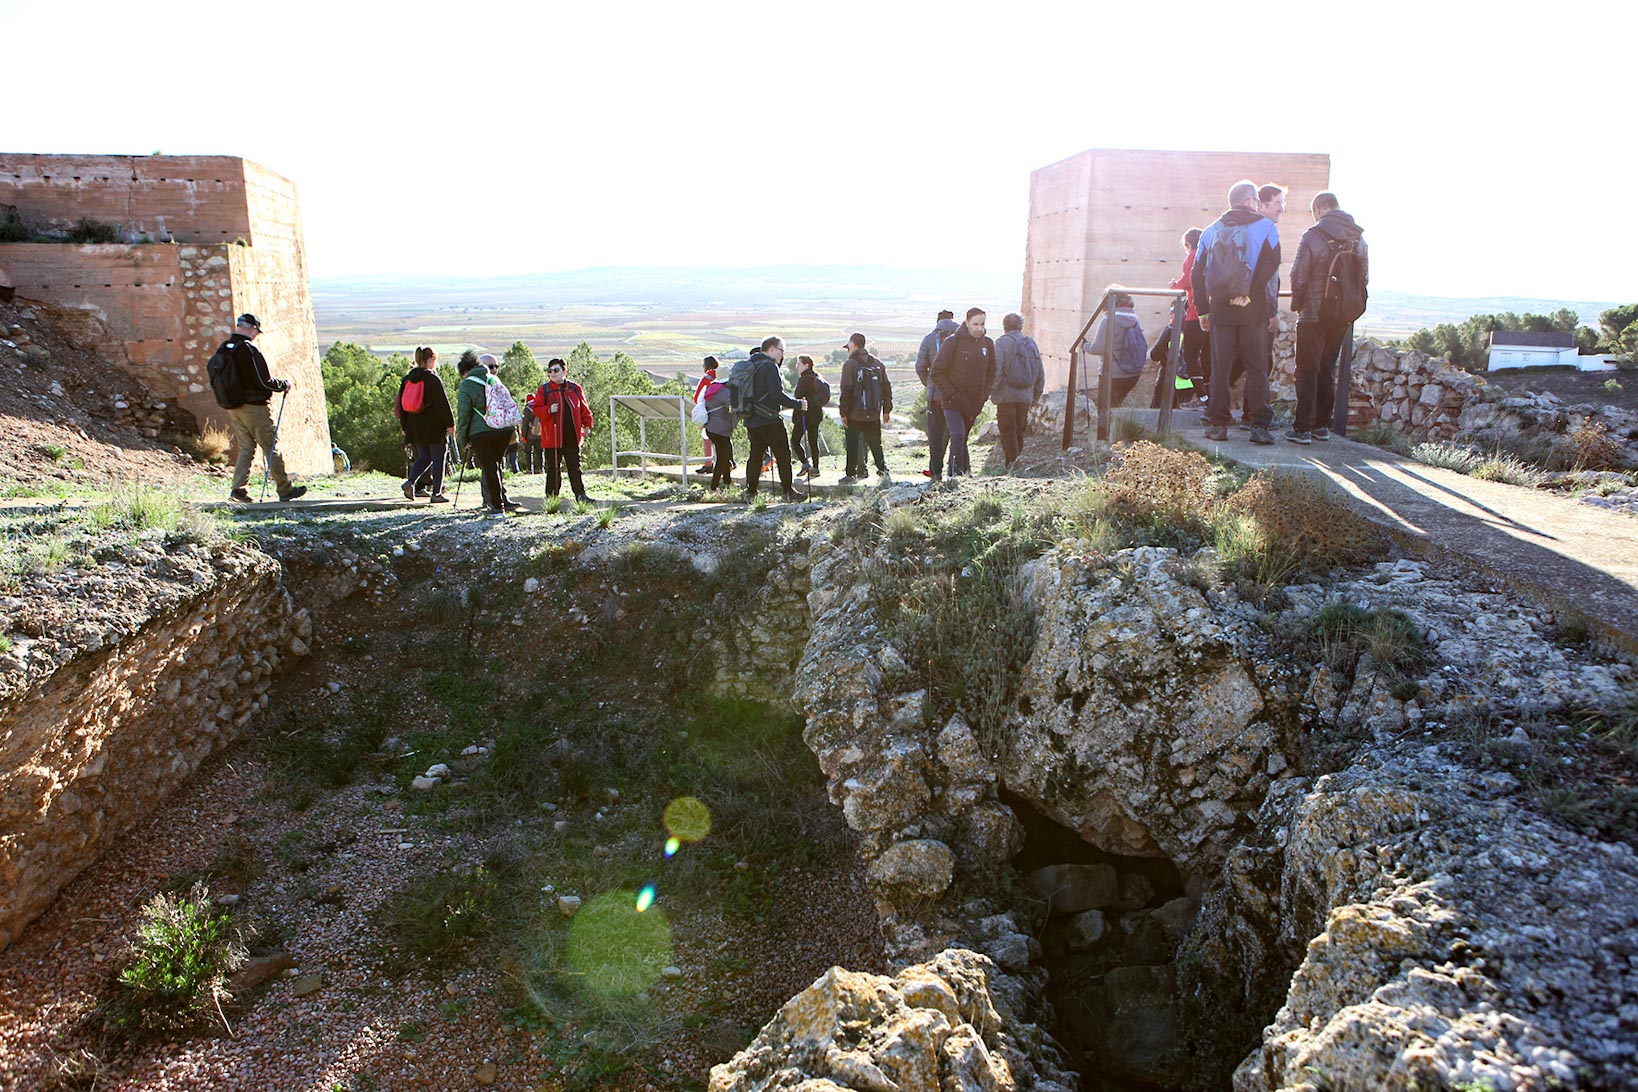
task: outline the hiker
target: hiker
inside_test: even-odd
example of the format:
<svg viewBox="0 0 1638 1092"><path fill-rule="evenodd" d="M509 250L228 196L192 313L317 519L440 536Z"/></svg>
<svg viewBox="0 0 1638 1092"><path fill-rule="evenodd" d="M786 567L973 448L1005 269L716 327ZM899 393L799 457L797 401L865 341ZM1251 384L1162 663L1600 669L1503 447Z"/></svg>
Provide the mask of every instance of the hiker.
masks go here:
<svg viewBox="0 0 1638 1092"><path fill-rule="evenodd" d="M1003 335L995 341L996 373L991 398L997 408L998 427L1005 465L1009 470L1019 457L1028 429L1028 414L1043 393L1045 380L1043 363L1037 343L1022 331L1023 318L1018 313L1010 313L1003 318Z"/></svg>
<svg viewBox="0 0 1638 1092"><path fill-rule="evenodd" d="M413 365L402 381L396 404L396 411L406 442L412 447L413 455L402 490L407 499L414 500L417 495L417 484L425 474L431 476L429 503L449 503L443 492L446 445L454 430L454 419L444 386L436 373L437 355L431 347L416 347Z"/></svg>
<svg viewBox="0 0 1638 1092"><path fill-rule="evenodd" d="M276 424L269 407L271 393L287 394L293 387L292 381L271 378L265 358L252 343L261 331L261 324L254 314L246 313L237 318L234 336L223 342L212 357L211 382L218 403L228 410L237 455L229 499L239 503L253 502L247 488L251 464L258 445L276 485L278 498L285 503L306 494L307 487L295 484L288 475L281 455L276 451Z"/></svg>
<svg viewBox="0 0 1638 1092"><path fill-rule="evenodd" d="M335 474L339 475L352 471L350 459L345 451L337 444L332 441L332 461Z"/></svg>
<svg viewBox="0 0 1638 1092"><path fill-rule="evenodd" d="M520 409L520 423L503 454L502 468L516 475L519 471L518 455L519 445L518 432L522 430ZM479 361L486 369L489 376L495 379L499 380L499 359L492 354L486 353L480 355Z"/></svg>
<svg viewBox="0 0 1638 1092"><path fill-rule="evenodd" d="M520 426L521 437L519 454L521 468L520 472L526 474L537 474L543 472L545 462L541 423L532 408L538 391L532 391L526 398L521 414L522 422Z"/></svg>
<svg viewBox="0 0 1638 1092"><path fill-rule="evenodd" d="M1269 322L1272 317L1268 293L1281 259L1277 226L1258 211L1258 186L1244 179L1229 188L1228 210L1202 232L1191 277L1196 302L1206 301L1200 312L1202 328L1211 338L1212 370L1205 438L1226 441L1230 415L1230 378L1236 363L1245 371L1244 410L1254 444L1272 444L1268 365Z"/></svg>
<svg viewBox="0 0 1638 1092"><path fill-rule="evenodd" d="M1300 444L1329 440L1336 393L1336 364L1349 328L1365 307L1368 279L1368 250L1360 228L1331 192L1321 192L1311 200L1311 211L1317 223L1301 236L1292 274L1292 308L1298 315L1296 346L1296 406L1294 426L1285 439Z"/></svg>
<svg viewBox="0 0 1638 1092"><path fill-rule="evenodd" d="M701 404L708 389L719 382L718 377L721 362L713 355L707 355L702 362L702 376L697 385L693 399L696 405ZM706 460L696 472L702 474L715 474L715 443L707 431L702 444L702 454ZM730 413L729 420L729 435L731 435L733 421ZM734 467L730 454L729 472Z"/></svg>
<svg viewBox="0 0 1638 1092"><path fill-rule="evenodd" d="M874 461L879 482L884 484L891 481L882 446L882 426L890 420L892 393L884 364L866 350L866 336L855 331L844 346L850 354L843 366L840 381L839 407L845 429L846 470L840 484L851 485L867 476L866 447Z"/></svg>
<svg viewBox="0 0 1638 1092"><path fill-rule="evenodd" d="M731 474L734 464L732 437L735 424L732 405L732 391L727 384L716 381L713 371L712 381L696 392L697 403L705 406L708 414L704 432L715 453L710 487L714 492L731 484Z"/></svg>
<svg viewBox="0 0 1638 1092"><path fill-rule="evenodd" d="M798 376L794 392L795 398L807 401L808 409L794 411L792 417L791 442L792 449L802 462L802 477L809 479L819 475L819 434L824 408L829 402L831 394L829 384L818 375L812 356L803 354L798 356Z"/></svg>
<svg viewBox="0 0 1638 1092"><path fill-rule="evenodd" d="M1112 316L1106 313L1095 333L1083 344L1087 355L1100 357L1104 356L1111 316L1114 321L1114 363L1105 362L1104 366L1110 368L1111 384L1110 407L1119 406L1140 380L1148 352L1148 345L1135 309L1135 302L1131 295L1120 291L1113 298L1114 309Z"/></svg>
<svg viewBox="0 0 1638 1092"><path fill-rule="evenodd" d="M562 471L566 468L575 501L590 502L583 485L580 450L582 441L596 424L582 387L567 378L565 360L553 357L548 363L546 380L533 396L533 414L538 420L547 477L545 491L550 496L560 496Z"/></svg>
<svg viewBox="0 0 1638 1092"><path fill-rule="evenodd" d="M950 444L949 475L953 477L971 474L968 436L994 383L995 359L994 343L986 334L986 313L974 306L968 310L963 324L943 341L929 370L932 385L937 389ZM930 476L936 481L941 477L936 472Z"/></svg>
<svg viewBox="0 0 1638 1092"><path fill-rule="evenodd" d="M919 345L915 366L918 379L922 382L927 393L927 434L929 446L929 468L923 473L934 480L941 480L944 474L948 437L941 400L931 380L931 367L942 344L959 329L951 310L941 310L938 314L934 329L924 336Z"/></svg>
<svg viewBox="0 0 1638 1092"><path fill-rule="evenodd" d="M1192 227L1183 234L1181 241L1185 256L1181 273L1169 286L1175 289L1182 289L1188 293L1182 336L1182 362L1185 374L1193 381L1195 400L1203 404L1207 401L1211 363L1209 339L1201 328L1199 313L1193 291L1191 275L1195 259L1195 253L1203 229Z"/></svg>
<svg viewBox="0 0 1638 1092"><path fill-rule="evenodd" d="M471 350L466 350L460 359L459 370L462 378L458 386L454 433L458 447L469 451L481 474L482 502L485 516L503 516L507 510L520 510L522 505L508 499L500 469L502 458L515 433L515 425L521 416L508 391Z"/></svg>
<svg viewBox="0 0 1638 1092"><path fill-rule="evenodd" d="M807 402L790 397L784 390L780 369L785 354L782 339L768 336L746 362L735 366L736 373L743 368L750 373L740 399L748 434L749 452L746 475L746 498L753 501L757 495L765 455L771 452L777 464L784 501L800 499L793 488L789 444L779 412L781 407L806 410Z"/></svg>

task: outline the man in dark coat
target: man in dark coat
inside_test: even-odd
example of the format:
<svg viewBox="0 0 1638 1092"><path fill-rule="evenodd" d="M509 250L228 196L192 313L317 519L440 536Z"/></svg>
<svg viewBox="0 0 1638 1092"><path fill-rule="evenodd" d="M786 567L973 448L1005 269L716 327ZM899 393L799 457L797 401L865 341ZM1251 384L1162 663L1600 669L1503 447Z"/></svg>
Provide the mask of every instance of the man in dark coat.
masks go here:
<svg viewBox="0 0 1638 1092"><path fill-rule="evenodd" d="M786 408L807 410L807 401L791 398L784 390L780 369L785 353L781 338L769 336L750 358L753 368L748 401L750 408L746 423L750 453L746 466L747 498L754 499L757 495L763 461L768 452L772 452L778 469L784 500L789 501L799 499L793 487L791 453L780 410Z"/></svg>
<svg viewBox="0 0 1638 1092"><path fill-rule="evenodd" d="M995 345L986 334L986 315L980 308L969 308L961 328L942 343L930 370L930 379L943 406L943 416L950 438L949 472L952 477L971 474L968 437L994 383L995 369Z"/></svg>
<svg viewBox="0 0 1638 1092"><path fill-rule="evenodd" d="M282 457L276 449L277 425L269 407L271 393L287 393L293 385L288 381L271 377L264 357L252 343L262 330L259 320L248 312L236 320L235 336L223 345L231 353L239 404L228 410L237 456L229 498L240 503L250 503L252 499L247 489L251 463L258 445L274 480L280 501L296 500L307 492L306 487L295 484L288 476Z"/></svg>
<svg viewBox="0 0 1638 1092"><path fill-rule="evenodd" d="M1296 349L1296 409L1294 426L1285 439L1299 444L1329 440L1335 399L1336 366L1348 326L1328 327L1321 322L1320 307L1330 274L1330 265L1339 248L1351 245L1357 255L1362 283L1368 279L1368 250L1360 228L1331 192L1321 192L1311 200L1311 211L1317 222L1302 235L1292 273L1292 307L1298 314Z"/></svg>
<svg viewBox="0 0 1638 1092"><path fill-rule="evenodd" d="M891 386L883 363L866 350L866 337L861 333L853 333L846 344L849 354L841 373L839 407L846 430L846 474L841 484L852 484L866 476L866 448L873 457L879 478L884 484L890 480L882 445L882 427L889 419L893 407Z"/></svg>
<svg viewBox="0 0 1638 1092"><path fill-rule="evenodd" d="M929 448L929 469L925 473L936 480L944 474L948 439L943 414L943 407L936 390L931 384L930 375L931 366L941 345L961 327L953 320L953 311L941 310L938 314L934 329L924 336L919 345L915 366L917 376L926 389L928 396L927 433Z"/></svg>
<svg viewBox="0 0 1638 1092"><path fill-rule="evenodd" d="M1274 317L1269 297L1281 260L1278 227L1258 211L1258 186L1244 179L1229 189L1229 209L1203 231L1191 275L1194 298L1200 310L1202 328L1211 338L1212 372L1205 438L1226 441L1230 413L1229 390L1236 363L1245 369L1244 406L1253 444L1272 444L1268 370L1269 324Z"/></svg>

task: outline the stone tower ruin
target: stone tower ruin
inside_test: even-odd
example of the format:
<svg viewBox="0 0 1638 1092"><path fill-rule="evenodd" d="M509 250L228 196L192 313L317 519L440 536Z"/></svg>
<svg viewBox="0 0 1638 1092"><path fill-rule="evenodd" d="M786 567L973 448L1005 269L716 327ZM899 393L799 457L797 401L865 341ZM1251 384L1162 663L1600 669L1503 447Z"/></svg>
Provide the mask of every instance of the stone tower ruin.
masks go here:
<svg viewBox="0 0 1638 1092"><path fill-rule="evenodd" d="M1183 255L1179 240L1188 227L1205 227L1225 209L1227 189L1240 178L1288 186L1287 207L1279 226L1282 243L1282 286L1286 289L1299 235L1314 223L1308 211L1312 196L1329 188L1329 155L1317 154L1162 151L1092 149L1032 172L1023 301L1026 329L1039 342L1050 388L1066 385L1071 344L1109 285L1166 288L1180 273ZM1138 300L1138 312L1150 341L1169 320L1168 304L1162 299Z"/></svg>
<svg viewBox="0 0 1638 1092"><path fill-rule="evenodd" d="M292 470L307 475L331 472L330 441L296 190L292 182L251 161L229 156L91 156L0 153L0 205L12 223L35 240L87 235L110 242L29 241L0 242L0 283L9 280L17 296L93 313L124 346L124 366L157 395L189 412L201 427L208 421L226 427L227 417L211 396L204 366L217 345L232 332L235 316L248 311L258 315L265 329L258 342L274 374L296 382L285 409L279 446Z"/></svg>

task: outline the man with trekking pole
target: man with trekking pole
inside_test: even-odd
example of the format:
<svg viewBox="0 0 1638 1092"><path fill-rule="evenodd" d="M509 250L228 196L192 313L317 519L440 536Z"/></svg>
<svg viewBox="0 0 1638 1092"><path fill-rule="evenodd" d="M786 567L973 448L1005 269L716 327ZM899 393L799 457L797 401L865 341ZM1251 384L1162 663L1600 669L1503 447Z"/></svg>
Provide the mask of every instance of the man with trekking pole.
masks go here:
<svg viewBox="0 0 1638 1092"><path fill-rule="evenodd" d="M261 331L260 321L248 312L236 319L235 335L219 346L206 369L218 403L228 411L237 454L230 499L239 503L253 503L247 489L251 464L257 447L262 449L265 465L260 499L265 500L268 475L272 475L280 502L289 502L306 494L307 487L295 484L286 473L284 462L276 447L286 396L292 388L291 381L271 378L265 358L252 343ZM268 406L272 392L282 395L276 419Z"/></svg>

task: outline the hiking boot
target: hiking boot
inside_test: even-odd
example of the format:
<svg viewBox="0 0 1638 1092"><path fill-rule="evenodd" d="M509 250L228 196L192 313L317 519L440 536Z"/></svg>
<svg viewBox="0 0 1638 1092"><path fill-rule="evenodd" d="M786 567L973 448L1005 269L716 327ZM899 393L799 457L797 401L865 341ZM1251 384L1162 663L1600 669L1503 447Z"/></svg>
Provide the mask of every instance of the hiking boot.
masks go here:
<svg viewBox="0 0 1638 1092"><path fill-rule="evenodd" d="M859 479L853 475L849 474L840 479L840 484L844 486L850 486L856 484Z"/></svg>
<svg viewBox="0 0 1638 1092"><path fill-rule="evenodd" d="M1327 428L1314 428L1311 433L1312 439L1316 441L1327 442L1331 439L1331 431Z"/></svg>
<svg viewBox="0 0 1638 1092"><path fill-rule="evenodd" d="M429 497L431 493L430 486L424 485L418 485L414 491L414 497Z"/></svg>
<svg viewBox="0 0 1638 1092"><path fill-rule="evenodd" d="M416 492L410 483L406 482L402 487L402 491L406 499L414 500L416 496Z"/></svg>
<svg viewBox="0 0 1638 1092"><path fill-rule="evenodd" d="M444 504L451 503L450 498L442 493L436 493L429 498L429 502L433 504Z"/></svg>
<svg viewBox="0 0 1638 1092"><path fill-rule="evenodd" d="M1249 438L1251 443L1261 445L1271 445L1275 442L1273 437L1268 428L1258 427L1253 427Z"/></svg>
<svg viewBox="0 0 1638 1092"><path fill-rule="evenodd" d="M253 503L253 499L245 488L238 488L231 491L229 499L234 502L246 504Z"/></svg>
<svg viewBox="0 0 1638 1092"><path fill-rule="evenodd" d="M589 504L593 503L589 495L583 493L575 496L575 502Z"/></svg>
<svg viewBox="0 0 1638 1092"><path fill-rule="evenodd" d="M1204 438L1208 440L1222 442L1228 440L1228 430L1227 426L1221 425L1213 425L1206 428L1204 432Z"/></svg>
<svg viewBox="0 0 1638 1092"><path fill-rule="evenodd" d="M524 505L516 501L509 500L503 503L503 508L508 511L520 511L524 509Z"/></svg>
<svg viewBox="0 0 1638 1092"><path fill-rule="evenodd" d="M300 485L293 485L287 490L280 491L278 494L280 502L289 502L298 499L307 493L307 487Z"/></svg>
<svg viewBox="0 0 1638 1092"><path fill-rule="evenodd" d="M1313 437L1311 433L1306 431L1300 431L1293 428L1284 435L1286 441L1301 445L1310 445L1313 441Z"/></svg>
<svg viewBox="0 0 1638 1092"><path fill-rule="evenodd" d="M879 484L890 484L892 480L891 474L885 468L878 471L877 477Z"/></svg>

